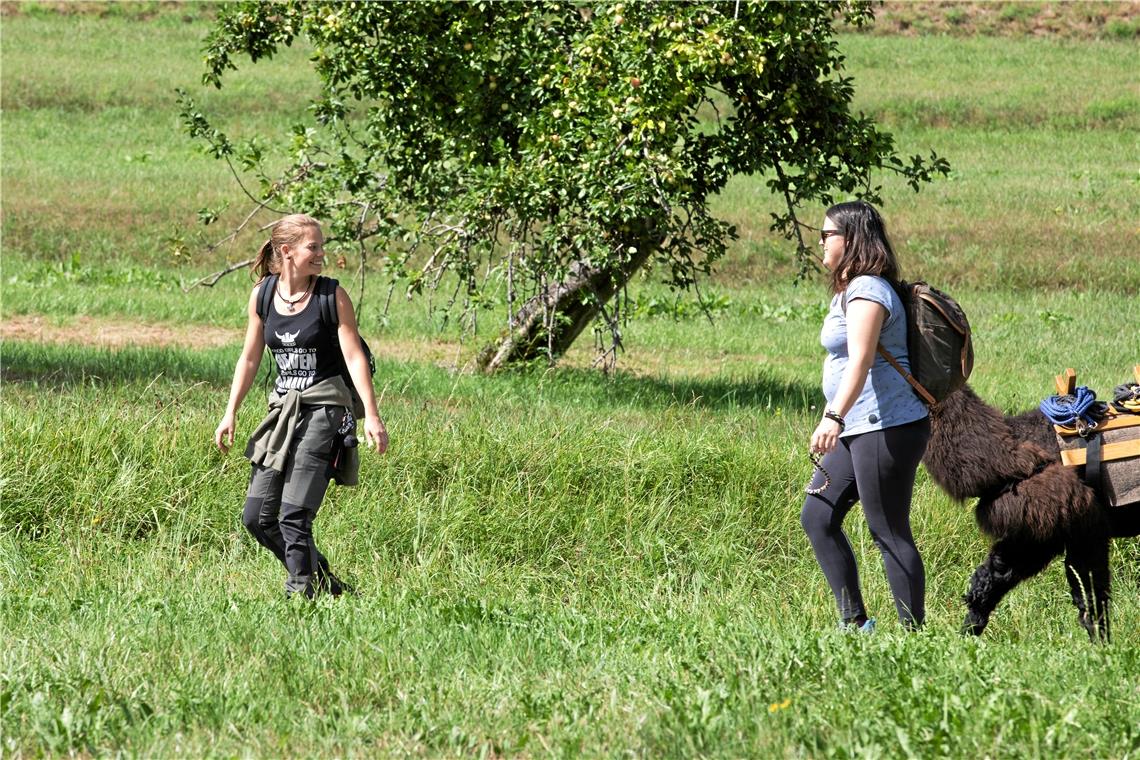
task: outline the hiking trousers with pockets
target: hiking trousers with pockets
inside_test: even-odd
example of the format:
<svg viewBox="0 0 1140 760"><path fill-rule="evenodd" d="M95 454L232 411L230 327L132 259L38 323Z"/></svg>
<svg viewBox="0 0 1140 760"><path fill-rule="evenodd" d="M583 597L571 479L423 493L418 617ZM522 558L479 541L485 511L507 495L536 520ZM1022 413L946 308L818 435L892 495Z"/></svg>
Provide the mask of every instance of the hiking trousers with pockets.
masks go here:
<svg viewBox="0 0 1140 760"><path fill-rule="evenodd" d="M345 413L344 408L335 406L306 407L297 425L284 470L279 472L258 464L253 464L242 519L244 525L259 543L271 551L285 567L288 573L285 585L287 594L302 593L311 598L333 580L327 560L317 549L313 539L313 524L329 483L331 472L330 463L336 434Z"/></svg>

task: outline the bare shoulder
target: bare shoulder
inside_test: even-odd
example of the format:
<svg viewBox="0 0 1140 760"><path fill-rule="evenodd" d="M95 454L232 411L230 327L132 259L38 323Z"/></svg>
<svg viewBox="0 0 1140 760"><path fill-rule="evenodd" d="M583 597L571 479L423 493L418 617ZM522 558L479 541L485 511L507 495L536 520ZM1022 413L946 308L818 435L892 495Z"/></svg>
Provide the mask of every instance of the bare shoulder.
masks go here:
<svg viewBox="0 0 1140 760"><path fill-rule="evenodd" d="M347 317L355 325L355 313L351 299L344 287L338 284L336 289L335 296L338 317L342 324Z"/></svg>
<svg viewBox="0 0 1140 760"><path fill-rule="evenodd" d="M257 302L262 286L265 281L264 279L258 281L252 286L249 298L249 305L251 310L256 310Z"/></svg>

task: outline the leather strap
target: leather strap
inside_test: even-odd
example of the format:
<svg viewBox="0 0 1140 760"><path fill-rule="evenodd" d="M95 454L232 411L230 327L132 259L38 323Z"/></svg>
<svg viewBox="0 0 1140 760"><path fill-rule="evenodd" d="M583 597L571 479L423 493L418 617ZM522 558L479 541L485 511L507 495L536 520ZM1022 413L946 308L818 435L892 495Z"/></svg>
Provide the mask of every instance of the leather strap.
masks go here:
<svg viewBox="0 0 1140 760"><path fill-rule="evenodd" d="M1102 479L1102 469L1103 437L1100 433L1095 433L1088 440L1088 444L1086 448L1086 460L1083 478L1084 482L1099 493Z"/></svg>
<svg viewBox="0 0 1140 760"><path fill-rule="evenodd" d="M928 406L933 406L937 404L937 400L910 373L906 371L891 353L879 342L877 345L877 352L890 363L893 368L903 377L922 398Z"/></svg>

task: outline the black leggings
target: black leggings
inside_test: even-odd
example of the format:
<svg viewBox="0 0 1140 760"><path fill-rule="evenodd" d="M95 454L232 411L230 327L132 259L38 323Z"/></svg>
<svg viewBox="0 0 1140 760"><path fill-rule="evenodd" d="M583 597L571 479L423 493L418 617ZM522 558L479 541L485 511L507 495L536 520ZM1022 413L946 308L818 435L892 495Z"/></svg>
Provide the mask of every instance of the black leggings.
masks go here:
<svg viewBox="0 0 1140 760"><path fill-rule="evenodd" d="M850 622L866 617L854 553L842 527L843 520L856 502L860 501L872 536L880 550L900 621L909 628L923 624L925 580L923 564L912 535L909 516L915 475L930 436L929 418L900 426L842 438L835 449L823 457L821 465L830 476L830 485L821 494L806 496L801 516L801 523L811 542L815 555L834 594L842 620ZM823 476L817 470L810 486L818 489L823 483Z"/></svg>

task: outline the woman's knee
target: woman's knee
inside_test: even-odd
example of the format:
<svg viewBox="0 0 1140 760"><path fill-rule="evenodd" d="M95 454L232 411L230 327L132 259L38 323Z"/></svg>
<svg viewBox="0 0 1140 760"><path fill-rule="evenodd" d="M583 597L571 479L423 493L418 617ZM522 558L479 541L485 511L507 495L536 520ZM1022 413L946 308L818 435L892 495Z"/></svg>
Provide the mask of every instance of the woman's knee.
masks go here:
<svg viewBox="0 0 1140 760"><path fill-rule="evenodd" d="M878 547L879 551L885 555L910 558L918 555L917 545L913 536L909 529L891 528L883 528L879 526L872 526L868 524L868 531L874 544Z"/></svg>
<svg viewBox="0 0 1140 760"><path fill-rule="evenodd" d="M249 497L246 501L242 515L242 521L247 530L253 533L273 527L277 524L277 515L275 509L266 509L265 499Z"/></svg>
<svg viewBox="0 0 1140 760"><path fill-rule="evenodd" d="M311 533L313 520L316 512L302 505L284 504L279 517L279 524L287 540L296 540Z"/></svg>
<svg viewBox="0 0 1140 760"><path fill-rule="evenodd" d="M253 464L243 512L242 521L248 530L272 528L277 522L284 479L282 474L260 465Z"/></svg>
<svg viewBox="0 0 1140 760"><path fill-rule="evenodd" d="M800 516L800 524L805 533L811 538L822 535L832 530L833 510L819 499L810 495L805 501Z"/></svg>

